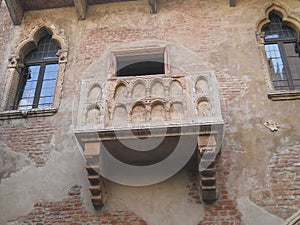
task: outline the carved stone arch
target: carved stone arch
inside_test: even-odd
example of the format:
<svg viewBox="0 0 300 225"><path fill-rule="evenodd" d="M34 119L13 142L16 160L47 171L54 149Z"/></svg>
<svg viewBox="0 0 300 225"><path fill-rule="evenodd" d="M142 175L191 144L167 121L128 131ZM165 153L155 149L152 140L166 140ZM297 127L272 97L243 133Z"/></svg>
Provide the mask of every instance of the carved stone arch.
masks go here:
<svg viewBox="0 0 300 225"><path fill-rule="evenodd" d="M128 111L126 105L122 104L118 104L114 109L113 113L112 124L114 126L127 126L128 124Z"/></svg>
<svg viewBox="0 0 300 225"><path fill-rule="evenodd" d="M68 50L68 44L66 38L63 33L62 30L60 30L53 25L52 25L46 24L48 25L39 25L33 28L28 37L24 40L17 46L16 51L20 58L23 59L28 53L36 48L39 41L44 37L48 35L52 36L52 38L55 42L60 48L58 54L60 54L60 52L67 52ZM62 59L66 61L66 58Z"/></svg>
<svg viewBox="0 0 300 225"><path fill-rule="evenodd" d="M128 95L129 93L129 88L127 83L122 81L119 81L116 85L114 91L114 98L115 100L119 99L123 99L129 97ZM120 96L123 95L125 96Z"/></svg>
<svg viewBox="0 0 300 225"><path fill-rule="evenodd" d="M203 76L198 76L195 83L195 87L194 87L197 94L202 94L200 93L207 95L209 95L210 90L210 86L209 82L207 78Z"/></svg>
<svg viewBox="0 0 300 225"><path fill-rule="evenodd" d="M135 103L131 109L130 114L131 118L131 122L133 123L137 123L146 122L147 118L147 108L143 101L139 101Z"/></svg>
<svg viewBox="0 0 300 225"><path fill-rule="evenodd" d="M151 121L157 122L158 123L162 123L160 122L165 121L166 117L166 108L164 102L162 100L156 99L151 104Z"/></svg>
<svg viewBox="0 0 300 225"><path fill-rule="evenodd" d="M160 97L164 97L166 94L166 88L163 81L161 79L157 78L153 80L152 80L150 84L150 92L152 97L155 96ZM161 87L158 86L161 85ZM160 90L161 89L163 90Z"/></svg>
<svg viewBox="0 0 300 225"><path fill-rule="evenodd" d="M132 98L142 98L146 97L146 86L147 88L146 82L140 79L139 79L133 83L131 93Z"/></svg>
<svg viewBox="0 0 300 225"><path fill-rule="evenodd" d="M197 101L196 108L197 106L197 114L199 118L208 117L212 116L213 114L212 104L210 100L206 97L200 97Z"/></svg>
<svg viewBox="0 0 300 225"><path fill-rule="evenodd" d="M184 93L184 87L181 81L177 80L171 80L169 86L170 84L170 91L169 89L170 97L176 97L174 98L182 96Z"/></svg>
<svg viewBox="0 0 300 225"><path fill-rule="evenodd" d="M86 116L85 119L86 124L93 125L91 124L96 125L97 125L101 122L100 119L101 110L99 106L100 105L95 104L92 104L88 105L86 112Z"/></svg>
<svg viewBox="0 0 300 225"><path fill-rule="evenodd" d="M93 85L92 83L88 89L87 98L88 102L97 102L101 101L102 97L102 88L100 84L98 83L93 83Z"/></svg>
<svg viewBox="0 0 300 225"><path fill-rule="evenodd" d="M281 3L274 2L274 3L267 5L265 9L264 15L259 21L257 24L256 28L258 33L262 31L260 30L264 27L263 26L270 22L269 17L269 13L274 10L282 19L282 21L286 24L291 27L298 32L299 32L300 28L300 21L296 17L292 16L292 12L291 14Z"/></svg>
<svg viewBox="0 0 300 225"><path fill-rule="evenodd" d="M170 113L170 119L173 121L183 121L185 119L184 106L182 102L178 101L173 101L175 102L171 102L170 106L170 110L169 115Z"/></svg>

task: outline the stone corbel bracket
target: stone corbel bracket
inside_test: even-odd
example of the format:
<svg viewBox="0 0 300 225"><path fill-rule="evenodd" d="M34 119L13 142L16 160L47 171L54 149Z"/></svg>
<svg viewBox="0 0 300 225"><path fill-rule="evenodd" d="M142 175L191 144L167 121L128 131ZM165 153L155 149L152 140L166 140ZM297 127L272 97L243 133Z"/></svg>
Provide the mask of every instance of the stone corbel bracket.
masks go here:
<svg viewBox="0 0 300 225"><path fill-rule="evenodd" d="M107 199L107 192L108 194L107 184L106 180L99 174L100 156L100 143L98 142L92 142L90 143L85 143L84 148L84 154L86 161L86 168L88 175L88 179L90 184L89 189L91 193L91 201L94 207L96 208L100 208L106 203Z"/></svg>
<svg viewBox="0 0 300 225"><path fill-rule="evenodd" d="M198 137L198 155L199 165L200 181L200 185L202 192L202 199L203 201L208 203L216 201L218 198L217 188L216 181L216 157L219 153L220 149L216 146L218 146L215 138L213 135L204 135Z"/></svg>
<svg viewBox="0 0 300 225"><path fill-rule="evenodd" d="M157 12L157 0L149 0L150 12L152 14L158 13Z"/></svg>

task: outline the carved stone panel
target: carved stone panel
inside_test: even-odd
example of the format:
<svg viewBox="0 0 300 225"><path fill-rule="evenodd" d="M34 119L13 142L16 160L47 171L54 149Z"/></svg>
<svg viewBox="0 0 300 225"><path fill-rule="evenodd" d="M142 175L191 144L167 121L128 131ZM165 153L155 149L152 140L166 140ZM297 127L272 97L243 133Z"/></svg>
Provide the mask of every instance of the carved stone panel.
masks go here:
<svg viewBox="0 0 300 225"><path fill-rule="evenodd" d="M183 88L180 82L178 81L172 81L170 87L170 96L175 98L178 97L182 97L183 93Z"/></svg>
<svg viewBox="0 0 300 225"><path fill-rule="evenodd" d="M164 87L162 83L158 81L154 81L151 86L151 97L159 97L163 98L165 95Z"/></svg>
<svg viewBox="0 0 300 225"><path fill-rule="evenodd" d="M209 92L209 88L208 83L207 81L203 79L199 79L196 83L196 87L195 88L197 93L200 94L207 95Z"/></svg>
<svg viewBox="0 0 300 225"><path fill-rule="evenodd" d="M92 125L95 124L99 124L100 122L100 111L99 107L94 107L90 108L87 112L86 117L86 124Z"/></svg>
<svg viewBox="0 0 300 225"><path fill-rule="evenodd" d="M101 100L102 96L102 91L100 86L98 85L93 86L89 91L88 96L88 102L92 103L96 103L96 102Z"/></svg>
<svg viewBox="0 0 300 225"><path fill-rule="evenodd" d="M203 117L207 117L211 116L211 106L210 104L207 100L203 99L202 99L198 102L197 107L198 115L200 118Z"/></svg>
<svg viewBox="0 0 300 225"><path fill-rule="evenodd" d="M128 123L128 115L127 110L125 106L118 106L114 109L113 118L113 126L118 126L116 127L127 125Z"/></svg>
<svg viewBox="0 0 300 225"><path fill-rule="evenodd" d="M151 121L155 123L155 124L158 123L163 122L165 118L165 111L163 103L159 102L158 102L154 104L151 109Z"/></svg>
<svg viewBox="0 0 300 225"><path fill-rule="evenodd" d="M136 124L141 123L146 121L146 107L142 104L138 104L134 106L132 110L132 115L131 119L132 123Z"/></svg>
<svg viewBox="0 0 300 225"><path fill-rule="evenodd" d="M127 98L127 89L125 85L121 83L121 84L118 85L115 90L114 99L117 101L121 101Z"/></svg>
<svg viewBox="0 0 300 225"><path fill-rule="evenodd" d="M134 85L132 92L132 98L136 99L140 99L145 97L146 95L146 89L144 84L140 82L138 82L138 83Z"/></svg>
<svg viewBox="0 0 300 225"><path fill-rule="evenodd" d="M183 104L181 103L173 103L170 108L170 117L171 121L183 121L184 119L184 113Z"/></svg>

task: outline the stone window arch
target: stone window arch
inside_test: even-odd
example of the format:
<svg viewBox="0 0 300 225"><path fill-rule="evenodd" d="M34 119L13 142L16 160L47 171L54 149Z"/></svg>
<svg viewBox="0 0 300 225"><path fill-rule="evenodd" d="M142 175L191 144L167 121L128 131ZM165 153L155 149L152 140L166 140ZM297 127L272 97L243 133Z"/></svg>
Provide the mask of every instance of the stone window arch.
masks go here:
<svg viewBox="0 0 300 225"><path fill-rule="evenodd" d="M14 55L9 58L9 63L6 76L6 81L4 93L2 97L1 106L0 119L13 118L32 116L44 116L53 114L59 109L64 74L67 61L67 56L68 52L67 43L62 31L52 26L38 26L32 30L28 38L18 45ZM30 69L31 71L39 69L36 75L38 78L32 78L31 74L27 73ZM23 94L31 88L36 93L26 96ZM24 103L25 98L30 99L31 103ZM32 87L29 87L30 79L34 81L31 84ZM45 73L50 71L50 75L47 77ZM36 85L40 81L40 86ZM45 86L41 86L44 81ZM26 82L28 86L26 89Z"/></svg>
<svg viewBox="0 0 300 225"><path fill-rule="evenodd" d="M267 8L265 18L259 23L258 27L257 38L264 56L265 63L268 73L267 82L268 80L269 90L268 97L273 100L292 99L300 98L300 41L299 32L300 30L299 23L296 18L291 17L283 7L279 5L274 4Z"/></svg>

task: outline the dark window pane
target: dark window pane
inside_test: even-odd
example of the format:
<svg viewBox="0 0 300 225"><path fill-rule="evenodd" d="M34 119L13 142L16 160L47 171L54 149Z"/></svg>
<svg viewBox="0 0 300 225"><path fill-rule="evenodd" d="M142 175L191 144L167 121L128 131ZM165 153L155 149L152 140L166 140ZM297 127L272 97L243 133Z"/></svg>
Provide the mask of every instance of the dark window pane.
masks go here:
<svg viewBox="0 0 300 225"><path fill-rule="evenodd" d="M269 15L269 19L271 22L265 25L262 29L263 32L265 32L265 38L266 42L267 40L283 38L295 39L297 36L296 32L290 27L287 26L283 24L281 17L280 17L274 13L276 12L271 12Z"/></svg>
<svg viewBox="0 0 300 225"><path fill-rule="evenodd" d="M164 63L164 55L165 54L162 53L158 54L151 54L131 56L121 57L117 57L117 76L133 76L148 75L163 74L165 73L164 68L165 64Z"/></svg>
<svg viewBox="0 0 300 225"><path fill-rule="evenodd" d="M284 43L283 46L286 54L287 62L288 63L292 78L295 79L300 79L300 59L298 54L296 53L295 48L295 43Z"/></svg>
<svg viewBox="0 0 300 225"><path fill-rule="evenodd" d="M57 59L58 57L56 54L59 49L59 48L50 36L46 36L39 41L38 47L37 49L30 52L25 58L25 62L27 62L46 59Z"/></svg>

